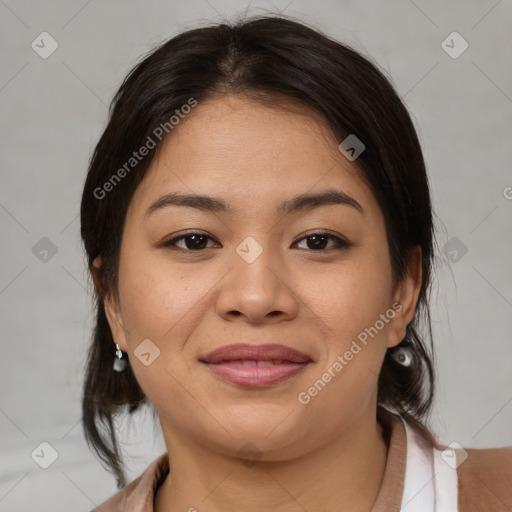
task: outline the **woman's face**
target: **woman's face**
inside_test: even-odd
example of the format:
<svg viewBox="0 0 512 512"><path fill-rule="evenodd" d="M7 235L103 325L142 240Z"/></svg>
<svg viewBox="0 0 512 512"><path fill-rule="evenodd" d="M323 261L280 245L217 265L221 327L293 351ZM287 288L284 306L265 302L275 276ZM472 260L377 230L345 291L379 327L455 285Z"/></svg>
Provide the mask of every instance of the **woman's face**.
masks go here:
<svg viewBox="0 0 512 512"><path fill-rule="evenodd" d="M267 107L240 97L232 96L198 105L169 135L129 205L123 234L119 267L119 304L107 300L107 314L115 340L129 355L130 363L145 394L158 410L165 435L173 433L223 453L237 454L245 446L254 446L264 460L280 460L312 450L375 414L378 376L386 349L397 344L405 336L404 326L412 319L421 275L392 289L391 267L383 215L372 193L355 173L355 162L348 161L337 148L340 141L335 140L310 116ZM245 362L255 353L222 355L223 363L205 363L208 353L230 344L277 344L302 352L307 362L292 362L279 352L267 352L258 356L275 361L263 363ZM353 203L311 199L295 200L299 196L320 196L328 191L351 197ZM169 194L209 197L201 200L175 202L160 200Z"/></svg>

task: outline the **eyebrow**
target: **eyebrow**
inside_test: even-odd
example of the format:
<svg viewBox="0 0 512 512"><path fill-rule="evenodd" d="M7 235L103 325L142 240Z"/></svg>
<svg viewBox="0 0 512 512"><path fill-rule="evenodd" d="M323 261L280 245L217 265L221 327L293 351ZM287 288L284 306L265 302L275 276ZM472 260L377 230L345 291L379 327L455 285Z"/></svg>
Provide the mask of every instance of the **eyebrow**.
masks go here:
<svg viewBox="0 0 512 512"><path fill-rule="evenodd" d="M283 215L288 215L321 206L338 204L352 207L365 216L365 212L361 204L352 197L340 190L330 189L319 193L304 193L283 202L276 208L276 213ZM170 206L182 206L195 208L207 212L234 213L234 208L222 199L212 196L187 194L171 193L160 197L149 206L144 215L145 219L154 212Z"/></svg>

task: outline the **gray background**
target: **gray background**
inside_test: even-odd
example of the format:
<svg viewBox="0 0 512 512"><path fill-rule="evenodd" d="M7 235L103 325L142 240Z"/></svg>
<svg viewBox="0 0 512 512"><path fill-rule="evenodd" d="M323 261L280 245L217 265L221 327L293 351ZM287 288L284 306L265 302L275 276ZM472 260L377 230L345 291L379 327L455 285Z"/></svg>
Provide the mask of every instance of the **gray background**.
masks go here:
<svg viewBox="0 0 512 512"><path fill-rule="evenodd" d="M511 271L512 227L511 119L512 111L511 39L512 5L511 1L314 1L299 0L246 2L230 0L155 1L151 2L82 0L45 2L0 0L0 50L1 166L0 212L2 247L0 278L1 333L0 382L0 511L26 511L35 503L39 511L89 510L116 491L115 482L87 450L80 424L80 399L85 353L90 334L92 310L79 234L79 202L88 159L106 121L108 103L128 70L154 45L180 31L243 13L283 12L307 21L374 59L390 76L414 117L425 152L436 213L442 221L438 226L437 275L433 290L434 333L438 357L439 387L432 425L443 441L456 441L466 447L512 446L512 275ZM125 453L130 456L128 477L135 478L165 448L160 434L154 435L146 410L124 426ZM45 440L57 451L58 457L48 469L41 469L30 455ZM45 30L58 42L58 49L44 60L30 45ZM457 59L447 54L441 43L456 30L470 45ZM43 260L33 247L45 236L58 248ZM453 255L448 258L442 249L447 243ZM461 42L447 40L456 52ZM36 451L48 459L50 450Z"/></svg>

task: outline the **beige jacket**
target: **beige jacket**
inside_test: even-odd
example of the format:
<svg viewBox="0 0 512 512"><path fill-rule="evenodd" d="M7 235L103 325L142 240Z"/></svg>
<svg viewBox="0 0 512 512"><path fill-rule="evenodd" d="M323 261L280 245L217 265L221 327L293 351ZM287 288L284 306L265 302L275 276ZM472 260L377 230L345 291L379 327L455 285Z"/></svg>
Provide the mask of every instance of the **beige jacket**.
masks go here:
<svg viewBox="0 0 512 512"><path fill-rule="evenodd" d="M388 443L388 455L382 484L372 512L456 512L512 512L512 447L488 449L457 449L440 452L436 450L422 448L417 442L418 438L399 416L389 413L390 433ZM91 512L153 512L153 503L155 491L169 474L169 460L166 452L151 463L140 476ZM421 472L421 464L425 472Z"/></svg>

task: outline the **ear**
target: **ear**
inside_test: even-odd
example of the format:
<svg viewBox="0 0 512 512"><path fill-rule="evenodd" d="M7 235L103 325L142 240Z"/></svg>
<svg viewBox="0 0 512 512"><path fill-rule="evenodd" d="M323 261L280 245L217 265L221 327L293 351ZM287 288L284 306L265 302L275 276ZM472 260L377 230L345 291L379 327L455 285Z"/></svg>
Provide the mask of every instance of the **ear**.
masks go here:
<svg viewBox="0 0 512 512"><path fill-rule="evenodd" d="M108 290L104 292L100 277L102 262L102 258L101 255L94 259L92 266L91 271L96 288L100 294L101 299L103 303L106 315L112 334L115 343L118 344L123 351L127 353L127 346L124 325L120 306L112 291Z"/></svg>
<svg viewBox="0 0 512 512"><path fill-rule="evenodd" d="M406 334L406 327L413 319L422 283L422 255L421 246L415 245L408 254L407 269L406 274L402 280L397 286L394 295L394 304L399 302L401 307L395 307L395 316L390 322L388 347L393 347L399 344L404 338Z"/></svg>

